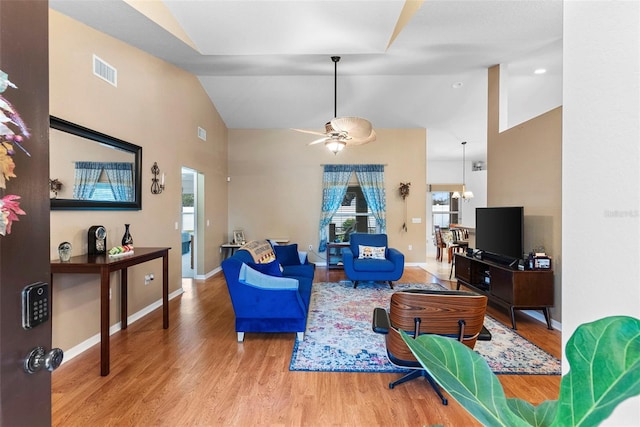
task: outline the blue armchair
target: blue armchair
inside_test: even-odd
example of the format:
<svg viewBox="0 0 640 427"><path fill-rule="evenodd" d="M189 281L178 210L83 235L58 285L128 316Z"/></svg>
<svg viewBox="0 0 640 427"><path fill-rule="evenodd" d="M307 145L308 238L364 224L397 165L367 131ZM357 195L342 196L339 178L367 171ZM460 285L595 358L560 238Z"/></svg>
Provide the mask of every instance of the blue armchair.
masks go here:
<svg viewBox="0 0 640 427"><path fill-rule="evenodd" d="M399 280L403 274L404 266L404 255L396 249L388 247L388 240L386 234L353 233L350 237L350 246L342 250L344 271L346 275L354 284L355 289L360 281L380 281L387 282L393 290L393 281Z"/></svg>

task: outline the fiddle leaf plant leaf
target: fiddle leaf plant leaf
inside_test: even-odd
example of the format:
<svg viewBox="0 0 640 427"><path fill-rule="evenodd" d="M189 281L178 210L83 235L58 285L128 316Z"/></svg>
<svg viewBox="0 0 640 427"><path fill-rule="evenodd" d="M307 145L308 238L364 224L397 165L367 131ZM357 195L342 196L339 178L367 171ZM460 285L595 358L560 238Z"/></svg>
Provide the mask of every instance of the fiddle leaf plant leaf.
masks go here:
<svg viewBox="0 0 640 427"><path fill-rule="evenodd" d="M527 421L531 426L542 427L550 426L555 418L557 406L557 401L554 400L546 401L537 406L535 406L521 399L515 398L509 398L507 402L511 410L521 418Z"/></svg>
<svg viewBox="0 0 640 427"><path fill-rule="evenodd" d="M416 340L407 335L404 331L400 331L402 338L420 363L441 387L483 425L490 426L507 426L511 427L528 426L529 424L510 409L502 387L500 383L483 358L463 344L453 339L435 335L421 335Z"/></svg>
<svg viewBox="0 0 640 427"><path fill-rule="evenodd" d="M619 403L640 393L640 320L625 316L612 316L579 326L567 343L565 352L571 370L561 379L559 403L555 420L553 425L590 426L597 425L608 417Z"/></svg>

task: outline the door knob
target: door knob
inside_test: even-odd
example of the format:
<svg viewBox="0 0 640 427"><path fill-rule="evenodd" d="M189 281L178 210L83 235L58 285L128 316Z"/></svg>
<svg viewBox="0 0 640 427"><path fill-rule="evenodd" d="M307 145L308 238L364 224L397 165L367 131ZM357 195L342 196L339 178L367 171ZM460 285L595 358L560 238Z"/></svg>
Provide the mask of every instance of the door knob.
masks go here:
<svg viewBox="0 0 640 427"><path fill-rule="evenodd" d="M33 349L27 356L24 362L24 371L32 375L44 367L48 371L52 371L59 367L62 362L64 354L62 350L58 348L54 348L47 353L44 347L40 346Z"/></svg>
<svg viewBox="0 0 640 427"><path fill-rule="evenodd" d="M44 365L47 370L51 372L56 369L60 366L63 360L64 355L63 351L59 348L52 348L45 356L45 360Z"/></svg>

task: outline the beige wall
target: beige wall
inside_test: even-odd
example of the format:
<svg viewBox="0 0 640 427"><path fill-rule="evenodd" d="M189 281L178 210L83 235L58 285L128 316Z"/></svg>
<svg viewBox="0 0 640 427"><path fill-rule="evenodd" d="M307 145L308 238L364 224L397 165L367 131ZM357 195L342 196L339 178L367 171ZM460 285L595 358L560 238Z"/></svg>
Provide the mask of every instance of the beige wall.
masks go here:
<svg viewBox="0 0 640 427"><path fill-rule="evenodd" d="M277 238L288 238L305 250L312 244L315 252L310 255L311 261L324 262L325 253L317 254L319 217L322 195L322 164L385 164L385 184L387 200L387 232L390 246L398 248L405 254L407 263L426 263L426 129L376 129L378 136L376 141L365 145L348 147L337 155L332 154L321 144L310 146L306 145L314 138L292 130L244 130L230 129L229 135L229 233L236 228L244 229L246 239ZM410 195L407 199L408 233L401 230L404 219L404 205L398 192L399 182L411 182ZM411 223L411 218L420 218L422 222L418 224Z"/></svg>
<svg viewBox="0 0 640 427"><path fill-rule="evenodd" d="M524 251L528 252L542 245L548 254L553 257L553 267L555 275L555 307L552 311L552 318L561 323L562 267L562 223L562 106L502 132L498 132L499 66L489 68L489 97L487 171L487 206L524 206L525 221L524 226Z"/></svg>
<svg viewBox="0 0 640 427"><path fill-rule="evenodd" d="M211 223L204 231L202 264L198 272L210 272L219 266L219 246L227 235L227 130L222 120L195 76L56 12L50 10L50 114L143 147L142 162L142 211L51 211L51 259L57 259L57 245L63 241L72 242L74 254L86 253L88 227L97 224L105 225L108 236L108 247L119 245L126 223L130 223L135 246L171 246L169 287L171 293L181 288L180 231L174 227L181 219L181 167L186 166L205 174L205 219ZM66 350L99 333L99 282L96 275L56 275L54 279L53 318L53 345ZM155 260L129 269L129 314L135 313L161 298L161 260ZM115 87L92 75L92 54L96 55L118 69L118 86ZM150 170L153 162L157 162L162 172L166 174L166 189L161 195L152 195L149 190L152 176ZM118 274L112 274L113 296L111 310L111 323L115 324L119 318ZM208 141L197 139L197 126L206 128ZM157 279L144 287L144 274L153 273Z"/></svg>

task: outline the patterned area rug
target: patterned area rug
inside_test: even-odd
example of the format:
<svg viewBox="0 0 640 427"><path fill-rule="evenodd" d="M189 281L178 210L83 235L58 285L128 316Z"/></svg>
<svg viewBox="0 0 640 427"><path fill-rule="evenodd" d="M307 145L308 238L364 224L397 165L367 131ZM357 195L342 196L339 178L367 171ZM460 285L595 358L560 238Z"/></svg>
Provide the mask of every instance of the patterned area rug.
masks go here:
<svg viewBox="0 0 640 427"><path fill-rule="evenodd" d="M393 291L386 285L362 282L354 290L351 281L343 281L338 283L314 283L307 328L303 342L296 341L289 369L295 371L372 372L395 372L399 373L407 371L391 364L387 359L383 335L374 333L371 326L374 307L384 307L388 309L391 294L395 291L409 289L445 289L436 284L395 284ZM477 341L475 351L484 357L491 369L497 374L536 375L561 375L561 361L552 356L499 322L487 315L485 321L485 326L492 334L492 341Z"/></svg>

